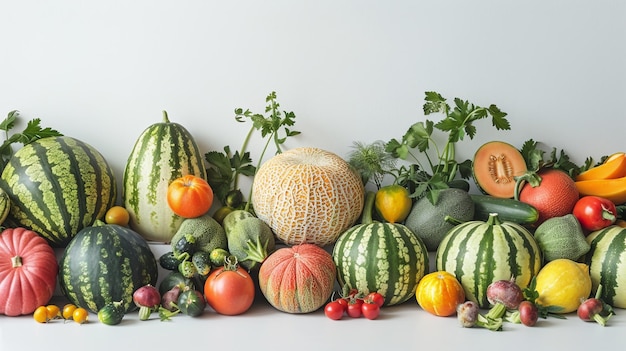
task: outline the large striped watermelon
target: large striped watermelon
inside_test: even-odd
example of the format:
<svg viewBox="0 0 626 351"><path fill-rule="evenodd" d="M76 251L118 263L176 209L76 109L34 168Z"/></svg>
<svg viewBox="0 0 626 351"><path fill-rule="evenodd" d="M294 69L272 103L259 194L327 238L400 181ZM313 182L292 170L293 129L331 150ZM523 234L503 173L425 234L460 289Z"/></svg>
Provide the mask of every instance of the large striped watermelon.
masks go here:
<svg viewBox="0 0 626 351"><path fill-rule="evenodd" d="M192 136L182 125L170 122L167 113L163 110L163 122L154 124L145 129L136 142L132 151L129 155L123 178L123 202L130 215L130 226L147 240L168 243L174 235L182 222L183 218L177 215L170 209L166 199L167 189L172 181L184 175L190 174L206 179L206 171L203 158L195 141Z"/></svg>
<svg viewBox="0 0 626 351"><path fill-rule="evenodd" d="M28 144L15 152L4 169L0 178L0 185L9 196L11 204L10 212L6 220L7 226L24 227L36 232L48 240L52 246L63 247L83 228L90 225L98 218L102 218L107 210L114 204L117 194L117 185L113 171L103 156L94 148L86 143L68 136L43 138Z"/></svg>
<svg viewBox="0 0 626 351"><path fill-rule="evenodd" d="M514 278L516 283L522 288L527 287L531 280L540 270L542 263L541 252L532 234L524 227L516 223L506 221L501 222L496 214L491 214L487 221L470 221L457 225L448 232L440 244L436 252L436 269L446 271L455 275L464 288L467 299L476 302L482 308L490 307L486 294L487 286L495 281Z"/></svg>
<svg viewBox="0 0 626 351"><path fill-rule="evenodd" d="M158 277L158 271L156 259L145 239L131 229L113 224L106 224L98 220L94 225L83 229L72 239L61 256L59 263L59 284L62 292L69 301L92 312L96 312L108 302L122 301L125 310L130 311L136 309L132 299L132 295L136 289L147 284L155 285Z"/></svg>
<svg viewBox="0 0 626 351"><path fill-rule="evenodd" d="M423 242L408 227L397 223L371 221L371 210L375 194L369 191L366 197L363 220L340 235L334 245L332 254L337 270L337 280L342 287L347 286L365 294L376 291L385 296L385 305L395 305L406 301L413 296L420 279L428 272L429 264L428 252Z"/></svg>
<svg viewBox="0 0 626 351"><path fill-rule="evenodd" d="M621 308L626 308L626 228L615 225L590 233L586 239L591 248L587 254L583 258L583 262L589 266L590 274L594 296L599 285L602 285L600 297L603 301L614 307Z"/></svg>

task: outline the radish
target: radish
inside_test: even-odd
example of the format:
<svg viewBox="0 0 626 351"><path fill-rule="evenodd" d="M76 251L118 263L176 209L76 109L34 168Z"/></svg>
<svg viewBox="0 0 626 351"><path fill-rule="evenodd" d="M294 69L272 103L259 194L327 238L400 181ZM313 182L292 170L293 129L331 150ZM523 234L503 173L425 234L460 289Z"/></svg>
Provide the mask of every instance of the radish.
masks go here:
<svg viewBox="0 0 626 351"><path fill-rule="evenodd" d="M581 303L577 310L577 314L581 320L585 321L596 322L602 326L605 326L607 322L614 313L614 312L611 306L605 303L599 298L602 286L600 285L596 293L595 297L587 299Z"/></svg>
<svg viewBox="0 0 626 351"><path fill-rule="evenodd" d="M519 316L521 323L527 326L534 326L538 320L539 314L537 305L530 301L524 300L518 306Z"/></svg>
<svg viewBox="0 0 626 351"><path fill-rule="evenodd" d="M149 319L151 313L157 310L161 303L161 297L160 293L157 288L149 284L141 287L136 290L133 294L133 301L139 308L139 319L143 321Z"/></svg>
<svg viewBox="0 0 626 351"><path fill-rule="evenodd" d="M486 293L487 299L493 306L485 316L492 319L501 318L505 314L507 309L511 310L513 309L517 309L519 305L524 299L524 295L522 290L516 283L513 276L510 280L499 280L492 283L487 287Z"/></svg>
<svg viewBox="0 0 626 351"><path fill-rule="evenodd" d="M477 303L473 301L467 301L457 306L457 317L462 327L469 328L476 326L477 327L482 327L494 331L498 331L502 330L502 318L493 319L485 317L479 313L479 307Z"/></svg>

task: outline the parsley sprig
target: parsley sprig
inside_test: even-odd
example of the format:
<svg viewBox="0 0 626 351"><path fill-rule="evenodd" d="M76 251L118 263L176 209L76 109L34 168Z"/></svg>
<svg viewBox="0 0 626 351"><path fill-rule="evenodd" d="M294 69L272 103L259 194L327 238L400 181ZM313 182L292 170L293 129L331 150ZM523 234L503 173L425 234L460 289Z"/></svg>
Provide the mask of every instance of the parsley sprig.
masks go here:
<svg viewBox="0 0 626 351"><path fill-rule="evenodd" d="M248 109L235 108L235 121L243 123L251 120L252 124L239 151L232 152L230 146L225 146L223 152L211 151L205 154L205 158L210 166L208 170L208 181L216 194L217 198L224 204L228 206L233 205L237 206L241 204L227 201L229 194L241 194L239 179L241 175L253 177L260 166L269 146L273 142L277 154L282 152L282 147L288 137L296 136L302 132L290 129L295 123L295 112L282 111L278 102L276 92L272 91L266 98L265 115L253 112ZM260 131L261 137L267 139L262 150L256 166L253 163L252 157L247 149L252 136L255 131ZM251 189L244 207L249 210L250 203Z"/></svg>
<svg viewBox="0 0 626 351"><path fill-rule="evenodd" d="M487 107L478 106L459 98L454 98L454 107L450 106L445 98L439 93L430 91L425 93L425 101L423 109L425 115L440 113L444 115L443 119L436 123L428 119L412 124L400 140L392 139L386 144L386 150L391 153L394 157L406 160L410 158L414 163L407 166L403 166L398 169L398 177L412 192L411 196L415 198L427 196L432 203L436 203L439 191L448 187L459 174L462 179L468 179L471 174L471 159L459 163L456 159L455 145L466 137L473 139L477 131L474 122L490 117L494 127L499 130L509 130L510 126L505 113L494 104ZM447 139L443 148L439 148L434 133L436 129L440 132L447 133ZM422 163L417 155L411 152L416 148L426 159L427 164Z"/></svg>
<svg viewBox="0 0 626 351"><path fill-rule="evenodd" d="M19 111L15 110L9 112L7 116L0 124L0 130L4 131L4 140L0 147L0 172L3 170L13 154L13 144L19 143L25 145L42 138L54 136L62 136L61 133L48 127L44 128L41 127L41 120L37 118L28 121L26 127L22 132L10 134L10 131L14 128L19 116Z"/></svg>

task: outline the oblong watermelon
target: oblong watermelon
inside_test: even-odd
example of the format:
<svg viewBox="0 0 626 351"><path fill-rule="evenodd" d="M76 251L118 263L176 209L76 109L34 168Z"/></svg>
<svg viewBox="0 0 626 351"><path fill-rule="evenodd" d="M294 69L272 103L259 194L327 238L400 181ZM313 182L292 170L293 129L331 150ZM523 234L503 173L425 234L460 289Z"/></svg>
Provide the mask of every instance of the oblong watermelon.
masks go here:
<svg viewBox="0 0 626 351"><path fill-rule="evenodd" d="M89 144L68 136L42 138L28 144L16 151L7 164L0 177L0 187L8 194L11 204L10 212L6 220L7 226L24 227L36 232L46 239L55 247L65 247L68 243L81 229L94 223L96 219L101 218L114 203L117 195L117 184L111 167L101 153Z"/></svg>
<svg viewBox="0 0 626 351"><path fill-rule="evenodd" d="M166 112L163 111L163 122L153 124L144 130L137 140L128 158L123 178L122 200L130 215L130 227L148 240L169 243L181 224L184 218L177 215L171 210L166 200L167 188L172 181L182 176L190 174L207 180L203 157L194 139L187 129L177 123L170 122Z"/></svg>

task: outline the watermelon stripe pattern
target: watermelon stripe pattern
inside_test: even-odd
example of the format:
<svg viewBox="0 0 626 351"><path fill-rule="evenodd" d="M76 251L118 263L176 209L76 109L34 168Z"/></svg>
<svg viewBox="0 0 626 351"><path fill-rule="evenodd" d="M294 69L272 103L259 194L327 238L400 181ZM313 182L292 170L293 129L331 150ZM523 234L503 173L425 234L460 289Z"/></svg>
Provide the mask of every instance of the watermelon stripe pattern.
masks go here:
<svg viewBox="0 0 626 351"><path fill-rule="evenodd" d="M114 203L117 195L116 181L112 170L103 156L91 146L70 136L42 138L26 145L15 153L5 168L0 179L0 185L7 193L11 201L11 210L6 222L13 226L22 226L38 233L49 241L52 246L65 247L75 234L85 227L92 225L96 219L101 218Z"/></svg>
<svg viewBox="0 0 626 351"><path fill-rule="evenodd" d="M410 229L401 224L374 222L355 226L342 234L335 243L333 250L333 259L337 267L337 277L340 287L346 285L363 293L377 291L385 296L385 305L395 305L406 301L414 295L418 282L427 272L429 266L428 261L428 254L424 244Z"/></svg>
<svg viewBox="0 0 626 351"><path fill-rule="evenodd" d="M482 308L490 307L486 295L487 286L495 281L515 277L516 283L523 288L527 287L533 277L538 273L542 263L541 252L533 236L527 229L520 225L512 222L500 222L495 215L487 221L470 221L458 225L448 232L438 247L436 254L436 270L443 270L455 275L464 288L467 299L476 302Z"/></svg>
<svg viewBox="0 0 626 351"><path fill-rule="evenodd" d="M188 174L207 179L203 156L190 133L182 125L175 123L171 123L164 111L164 121L150 126L142 133L136 142L128 159L123 178L123 202L130 215L130 226L147 240L161 242L169 242L182 222L183 218L175 214L169 207L166 200L169 183L178 178Z"/></svg>
<svg viewBox="0 0 626 351"><path fill-rule="evenodd" d="M586 238L591 248L583 260L589 267L594 297L599 285L603 286L600 297L604 302L618 308L626 308L626 229L615 225L590 233Z"/></svg>
<svg viewBox="0 0 626 351"><path fill-rule="evenodd" d="M157 262L146 241L137 233L128 228L113 224L107 225L102 224L84 229L73 238L65 250L60 260L59 283L62 291L67 299L78 306L85 308L95 313L108 302L122 301L126 312L137 309L132 300L132 295L136 289L147 284L155 285L158 277Z"/></svg>

